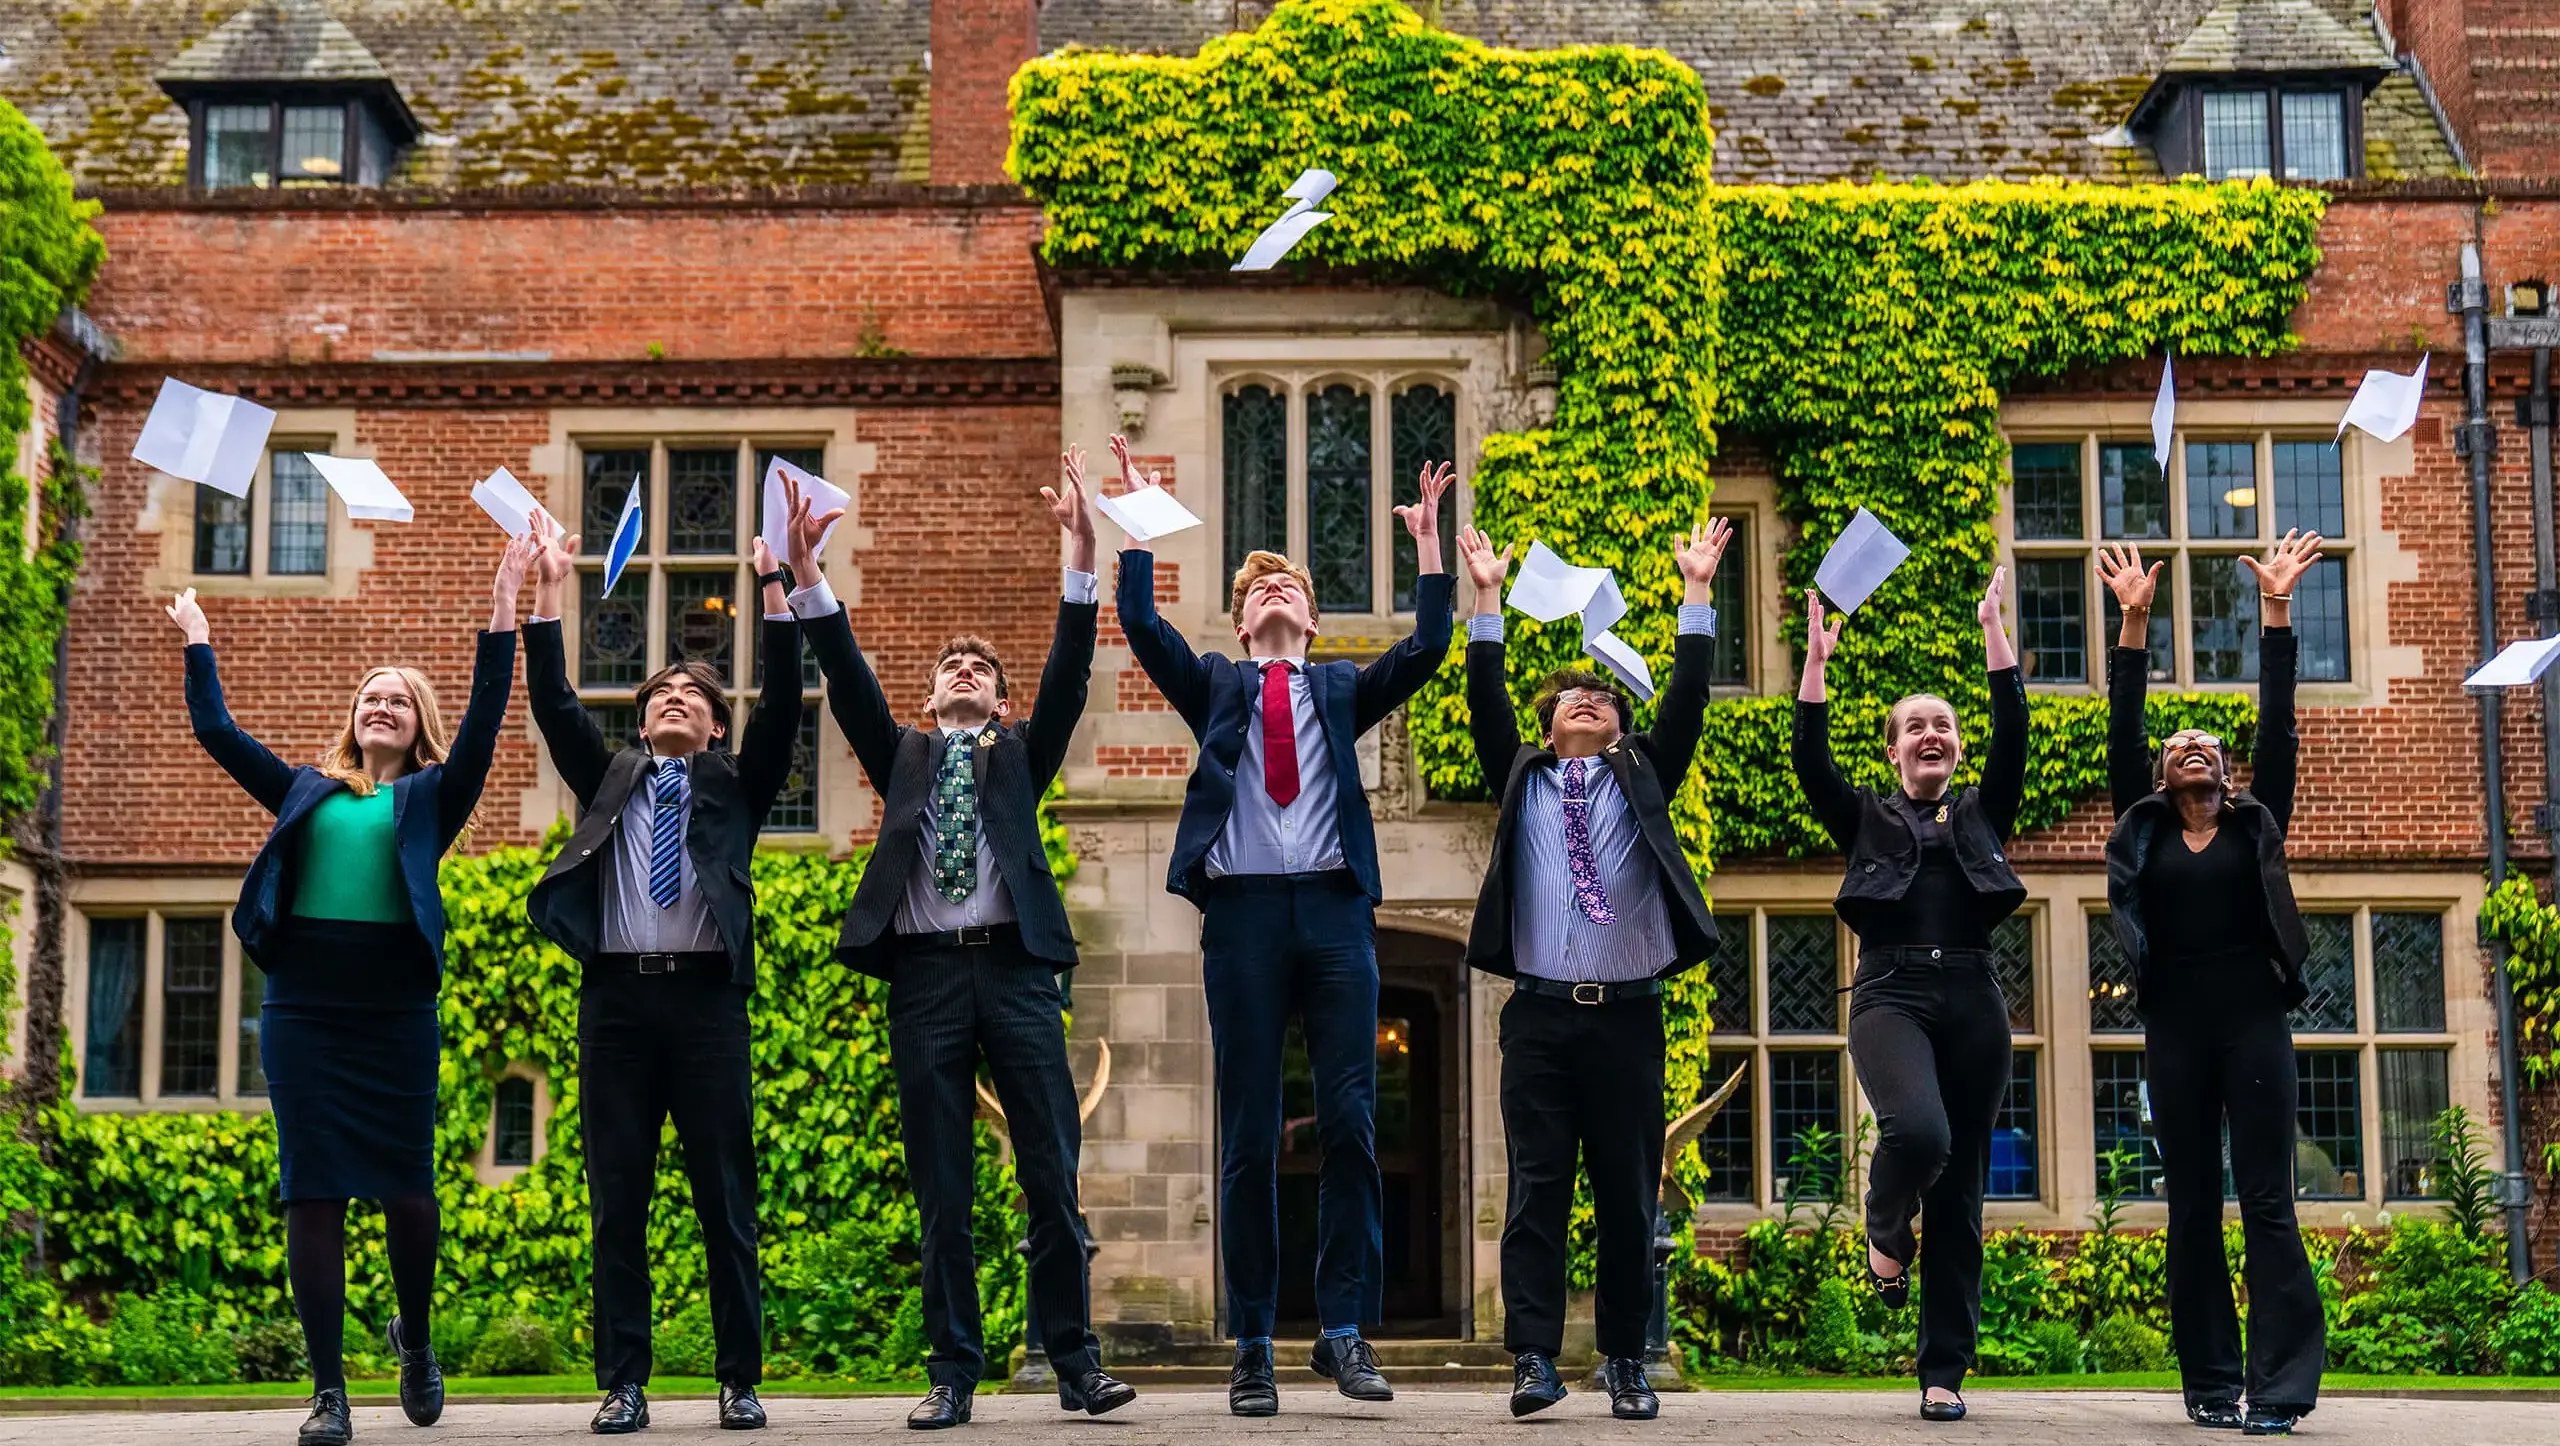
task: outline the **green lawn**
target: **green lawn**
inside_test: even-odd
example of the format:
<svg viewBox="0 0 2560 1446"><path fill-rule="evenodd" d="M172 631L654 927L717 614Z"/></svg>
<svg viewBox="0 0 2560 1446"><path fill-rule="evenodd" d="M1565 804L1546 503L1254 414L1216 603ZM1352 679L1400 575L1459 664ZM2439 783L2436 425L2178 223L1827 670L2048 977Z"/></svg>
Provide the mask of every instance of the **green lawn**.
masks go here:
<svg viewBox="0 0 2560 1446"><path fill-rule="evenodd" d="M297 1401L310 1395L308 1382L245 1384L112 1386L0 1387L0 1401L19 1399L83 1400L206 1398L273 1398ZM449 1398L600 1395L590 1374L493 1377L447 1376ZM826 1379L767 1381L759 1391L768 1396L798 1395L839 1396L921 1392L924 1382L858 1383ZM653 1398L715 1397L719 1386L711 1377L658 1377L647 1388ZM370 1400L396 1401L395 1380L350 1380L350 1397L360 1404Z"/></svg>
<svg viewBox="0 0 2560 1446"><path fill-rule="evenodd" d="M2560 1377L2398 1375L2370 1375L2333 1372L2322 1377L2324 1391L2560 1391ZM1740 1371L1698 1373L1690 1383L1701 1390L1917 1390L1916 1380L1908 1377L1850 1377L1794 1374L1782 1375ZM2180 1382L2176 1372L2128 1372L2047 1376L1971 1377L1963 1387L1968 1392L2012 1390L2178 1390Z"/></svg>

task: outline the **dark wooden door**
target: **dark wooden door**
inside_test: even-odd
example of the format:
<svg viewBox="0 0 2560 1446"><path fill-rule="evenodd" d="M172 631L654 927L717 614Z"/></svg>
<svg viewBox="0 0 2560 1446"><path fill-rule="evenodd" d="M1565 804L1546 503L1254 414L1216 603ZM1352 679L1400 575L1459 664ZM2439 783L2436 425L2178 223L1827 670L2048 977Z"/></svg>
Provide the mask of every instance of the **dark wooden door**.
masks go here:
<svg viewBox="0 0 2560 1446"><path fill-rule="evenodd" d="M1383 987L1376 1043L1377 1095L1375 1151L1382 1179L1384 1284L1382 1336L1444 1330L1441 1233L1445 1222L1441 1053L1448 1046L1441 1002L1428 990ZM1279 1164L1279 1329L1283 1335L1311 1335L1318 1327L1313 1289L1320 1161L1311 1072L1301 1027L1290 1023L1284 1055L1282 1147Z"/></svg>

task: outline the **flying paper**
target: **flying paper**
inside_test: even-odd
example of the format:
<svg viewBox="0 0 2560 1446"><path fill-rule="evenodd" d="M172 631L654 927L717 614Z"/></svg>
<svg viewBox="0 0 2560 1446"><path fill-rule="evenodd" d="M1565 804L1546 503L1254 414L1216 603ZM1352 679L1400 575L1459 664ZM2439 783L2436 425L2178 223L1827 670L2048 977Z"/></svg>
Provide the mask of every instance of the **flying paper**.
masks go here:
<svg viewBox="0 0 2560 1446"><path fill-rule="evenodd" d="M849 493L777 456L770 459L762 483L762 534L769 548L787 553L788 512L784 487L785 477L796 481L804 498L810 499L813 516L821 516L832 509L849 508ZM828 525L818 544L822 550L842 519Z"/></svg>
<svg viewBox="0 0 2560 1446"><path fill-rule="evenodd" d="M2533 684L2560 659L2560 636L2520 640L2509 645L2464 681L2466 691L2481 692Z"/></svg>
<svg viewBox="0 0 2560 1446"><path fill-rule="evenodd" d="M1609 631L1629 610L1609 568L1571 566L1542 542L1533 543L1506 597L1506 604L1544 623L1580 614L1584 649L1643 698L1650 701L1655 692L1649 669L1641 655Z"/></svg>
<svg viewBox="0 0 2560 1446"><path fill-rule="evenodd" d="M1862 506L1822 559L1816 573L1816 585L1842 614L1854 613L1910 554L1910 548L1889 532L1873 514Z"/></svg>
<svg viewBox="0 0 2560 1446"><path fill-rule="evenodd" d="M2155 449L2155 459L2165 474L2170 464L2170 455L2174 430L2175 392L2172 358L2164 351L2161 381L2151 420Z"/></svg>
<svg viewBox="0 0 2560 1446"><path fill-rule="evenodd" d="M181 480L202 483L239 499L247 496L276 413L242 398L206 391L168 377L165 381L131 453L134 459Z"/></svg>
<svg viewBox="0 0 2560 1446"><path fill-rule="evenodd" d="M1332 213L1312 209L1334 189L1337 180L1330 172L1312 168L1303 172L1283 194L1293 199L1288 209L1259 235L1232 271L1268 270L1282 258L1315 226L1331 218Z"/></svg>
<svg viewBox="0 0 2560 1446"><path fill-rule="evenodd" d="M2377 370L2367 370L2340 424L2337 436L2342 437L2347 426L2355 426L2384 442L2395 441L2414 425L2423 399L2428 358L2424 355L2414 374L2404 375Z"/></svg>
<svg viewBox="0 0 2560 1446"><path fill-rule="evenodd" d="M1200 520L1160 486L1136 486L1116 497L1095 493L1093 500L1099 510L1122 529L1132 543L1144 543L1159 537L1200 525Z"/></svg>
<svg viewBox="0 0 2560 1446"><path fill-rule="evenodd" d="M541 510L538 500L514 478L508 470L502 467L472 488L471 496L509 536L523 537L531 530L533 517ZM545 541L558 538L566 529L557 520L543 512L547 525Z"/></svg>
<svg viewBox="0 0 2560 1446"><path fill-rule="evenodd" d="M631 557L638 548L644 528L641 504L642 477L635 475L608 551L605 576L601 596L609 596Z"/></svg>
<svg viewBox="0 0 2560 1446"><path fill-rule="evenodd" d="M304 456L342 500L350 518L407 522L413 521L413 509L407 499L373 461L305 452Z"/></svg>

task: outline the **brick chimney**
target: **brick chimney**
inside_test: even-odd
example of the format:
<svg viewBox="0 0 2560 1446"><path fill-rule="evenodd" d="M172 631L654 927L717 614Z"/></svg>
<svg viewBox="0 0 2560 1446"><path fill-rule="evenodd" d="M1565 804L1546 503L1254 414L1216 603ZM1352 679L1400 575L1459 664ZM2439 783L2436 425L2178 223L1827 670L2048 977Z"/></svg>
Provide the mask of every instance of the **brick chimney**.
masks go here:
<svg viewBox="0 0 2560 1446"><path fill-rule="evenodd" d="M2488 178L2544 178L2560 173L2560 26L2555 26L2553 0L2384 0L2384 12L2397 46L2419 62L2474 172Z"/></svg>
<svg viewBox="0 0 2560 1446"><path fill-rule="evenodd" d="M1004 158L1009 140L1008 84L1015 71L1038 51L1038 0L933 0L930 18L930 180L937 185L1004 183Z"/></svg>

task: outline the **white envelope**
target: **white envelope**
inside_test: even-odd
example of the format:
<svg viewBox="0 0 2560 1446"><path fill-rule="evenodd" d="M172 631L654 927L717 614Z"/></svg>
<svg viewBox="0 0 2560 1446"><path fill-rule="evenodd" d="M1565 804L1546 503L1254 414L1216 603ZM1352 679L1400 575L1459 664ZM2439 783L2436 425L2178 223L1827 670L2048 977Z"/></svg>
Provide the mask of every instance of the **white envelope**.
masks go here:
<svg viewBox="0 0 2560 1446"><path fill-rule="evenodd" d="M246 498L275 419L274 411L244 399L200 389L167 377L131 453L134 459L179 479L210 486L234 497Z"/></svg>
<svg viewBox="0 0 2560 1446"><path fill-rule="evenodd" d="M2534 684L2560 659L2560 636L2514 641L2466 679L2463 686L2467 691L2482 692Z"/></svg>
<svg viewBox="0 0 2560 1446"><path fill-rule="evenodd" d="M2164 352L2161 382L2151 420L2152 431L2155 444L2155 459L2165 475L2170 465L2170 454L2174 432L2175 390L2172 358Z"/></svg>
<svg viewBox="0 0 2560 1446"><path fill-rule="evenodd" d="M804 497L811 499L813 516L839 508L849 509L849 493L777 456L770 459L762 481L762 537L778 557L788 554L786 535L788 512L784 491L784 478L796 480ZM830 524L819 542L822 551L842 519Z"/></svg>
<svg viewBox="0 0 2560 1446"><path fill-rule="evenodd" d="M350 518L407 522L413 521L413 510L407 499L373 461L304 453L305 457L343 501Z"/></svg>
<svg viewBox="0 0 2560 1446"><path fill-rule="evenodd" d="M1142 543L1199 525L1201 521L1161 486L1139 486L1116 497L1096 492L1093 499L1097 508L1124 531L1132 543Z"/></svg>
<svg viewBox="0 0 2560 1446"><path fill-rule="evenodd" d="M513 477L507 469L501 467L472 488L471 496L505 532L514 537L523 537L531 530L533 514L540 509L540 502ZM558 538L566 530L559 521L545 513L548 524L545 541Z"/></svg>
<svg viewBox="0 0 2560 1446"><path fill-rule="evenodd" d="M1866 508L1861 507L1827 552L1817 570L1816 585L1842 615L1855 612L1909 555L1911 549L1897 538Z"/></svg>
<svg viewBox="0 0 2560 1446"><path fill-rule="evenodd" d="M2428 358L2424 355L2414 373L2405 375L2370 369L2364 376L2339 425L2339 438L2348 426L2356 426L2384 442L2395 441L2413 426L2423 401Z"/></svg>

